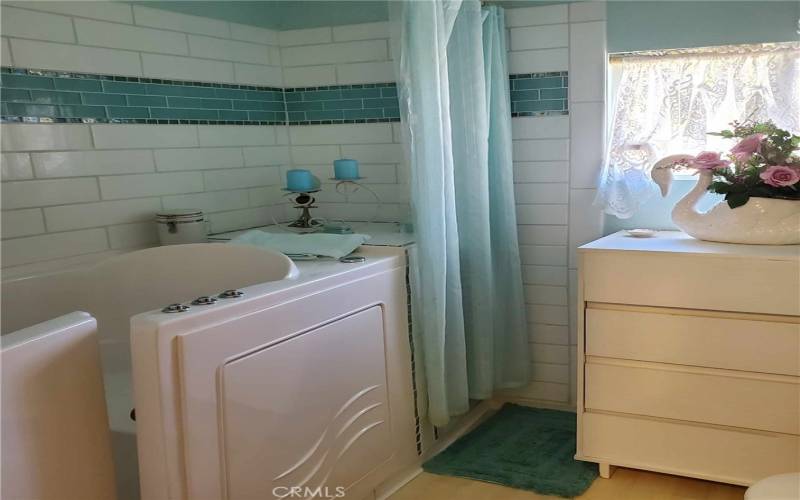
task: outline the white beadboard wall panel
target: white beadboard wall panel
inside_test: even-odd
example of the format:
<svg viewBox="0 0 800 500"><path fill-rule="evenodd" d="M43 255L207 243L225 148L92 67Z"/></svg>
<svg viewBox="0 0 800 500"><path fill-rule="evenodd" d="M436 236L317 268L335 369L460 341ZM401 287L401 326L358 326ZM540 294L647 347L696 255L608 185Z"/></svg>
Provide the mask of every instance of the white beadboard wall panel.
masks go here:
<svg viewBox="0 0 800 500"><path fill-rule="evenodd" d="M152 152L148 150L122 150L88 151L62 151L31 153L33 167L37 178L73 177L121 174L146 173L155 171Z"/></svg>
<svg viewBox="0 0 800 500"><path fill-rule="evenodd" d="M27 153L3 153L0 159L0 165L1 173L0 177L3 181L14 180L23 180L33 178L33 170L30 155Z"/></svg>
<svg viewBox="0 0 800 500"><path fill-rule="evenodd" d="M131 5L120 2L86 1L15 1L13 2L4 2L5 5L40 11L63 14L65 15L110 21L120 23L133 24L133 18Z"/></svg>
<svg viewBox="0 0 800 500"><path fill-rule="evenodd" d="M100 124L90 126L95 148L100 149L146 148L191 147L198 146L197 125L179 125Z"/></svg>
<svg viewBox="0 0 800 500"><path fill-rule="evenodd" d="M15 151L73 150L86 149L91 148L92 140L88 126L68 124L3 124L0 128L1 143L4 152Z"/></svg>
<svg viewBox="0 0 800 500"><path fill-rule="evenodd" d="M147 221L152 219L155 212L161 209L161 202L159 198L144 198L140 199L79 204L50 207L44 209L45 220L49 231L56 232L126 223Z"/></svg>
<svg viewBox="0 0 800 500"><path fill-rule="evenodd" d="M556 5L516 8L506 10L506 24L507 28L534 26L550 24L559 24L568 22L568 13L567 4L558 4Z"/></svg>
<svg viewBox="0 0 800 500"><path fill-rule="evenodd" d="M123 49L137 51L151 52L182 55L189 55L186 35L182 33L132 26L122 25L115 23L75 18L74 22L79 44L84 45Z"/></svg>
<svg viewBox="0 0 800 500"><path fill-rule="evenodd" d="M79 178L75 179L43 180L16 181L2 183L2 209L9 209L46 206L73 203L89 202L99 200L97 181L93 178Z"/></svg>
<svg viewBox="0 0 800 500"><path fill-rule="evenodd" d="M189 15L156 9L139 5L133 5L133 11L135 24L139 25L191 33L214 36L222 38L229 38L231 33L229 23L224 21L197 16Z"/></svg>
<svg viewBox="0 0 800 500"><path fill-rule="evenodd" d="M166 173L112 176L104 177L99 177L99 182L102 199L107 200L121 199L198 192L202 192L204 188L203 177L200 172L183 172L179 173Z"/></svg>
<svg viewBox="0 0 800 500"><path fill-rule="evenodd" d="M2 11L0 29L4 36L28 38L58 42L75 43L75 33L70 17L10 7L5 7Z"/></svg>
<svg viewBox="0 0 800 500"><path fill-rule="evenodd" d="M11 210L4 210L2 213L1 230L2 228L2 238L11 238L39 234L45 232L44 220L41 208L35 208L31 209Z"/></svg>
<svg viewBox="0 0 800 500"><path fill-rule="evenodd" d="M139 53L130 51L82 46L15 38L10 38L12 57L17 67L66 71L85 73L94 73L133 76L142 76L142 67Z"/></svg>

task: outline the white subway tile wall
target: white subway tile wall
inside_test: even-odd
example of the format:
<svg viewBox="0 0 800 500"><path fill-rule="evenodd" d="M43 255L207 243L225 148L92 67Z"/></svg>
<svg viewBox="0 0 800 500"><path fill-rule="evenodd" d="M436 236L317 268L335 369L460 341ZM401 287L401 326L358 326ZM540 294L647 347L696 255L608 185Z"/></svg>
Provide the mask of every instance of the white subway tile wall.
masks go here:
<svg viewBox="0 0 800 500"><path fill-rule="evenodd" d="M201 208L209 214L212 228L237 229L268 224L272 217L268 207L279 198L280 169L288 165L288 144L277 145L276 127L262 126L131 125L111 124L86 125L82 124L55 125L3 124L2 195L3 217L3 267L114 249L148 246L156 243L154 213L163 208ZM284 221L283 206L275 208L275 217ZM90 236L89 240L79 244L79 235ZM246 210L248 217L236 218ZM39 245L51 246L45 251Z"/></svg>
<svg viewBox="0 0 800 500"><path fill-rule="evenodd" d="M281 198L280 184L287 168L308 168L324 182L315 216L348 220L400 220L408 218L408 170L403 157L401 125L397 123L298 126L10 125L2 126L3 230L3 267L156 243L155 227L145 215L160 208L199 207L207 212L213 233L256 226L296 215L293 209L272 204ZM512 119L515 190L532 363L532 382L525 388L505 393L511 399L568 407L575 404L575 247L601 234L599 210L591 206L594 183L602 157L604 112L605 5L604 1L506 9L510 74L569 71L569 116L539 116ZM285 87L394 82L388 22L276 32L255 27L162 11L148 7L102 2L9 2L3 4L2 64L33 68ZM331 160L347 156L359 159L366 186L382 199L377 205L367 189L344 196L333 191ZM76 31L66 30L67 22L75 22Z"/></svg>
<svg viewBox="0 0 800 500"><path fill-rule="evenodd" d="M605 2L580 2L568 4L506 9L506 20L509 33L509 58L510 74L569 70L569 115L512 118L514 173L519 237L529 325L528 331L532 358L530 384L525 388L505 392L509 399L561 407L575 407L576 341L576 247L602 235L602 217L598 208L592 206L596 178L602 161L604 120Z"/></svg>
<svg viewBox="0 0 800 500"><path fill-rule="evenodd" d="M3 65L13 64L21 68L59 70L64 71L228 83L237 83L262 86L281 86L283 81L278 42L279 36L276 31L190 15L180 14L138 5L110 2L3 2L2 10Z"/></svg>

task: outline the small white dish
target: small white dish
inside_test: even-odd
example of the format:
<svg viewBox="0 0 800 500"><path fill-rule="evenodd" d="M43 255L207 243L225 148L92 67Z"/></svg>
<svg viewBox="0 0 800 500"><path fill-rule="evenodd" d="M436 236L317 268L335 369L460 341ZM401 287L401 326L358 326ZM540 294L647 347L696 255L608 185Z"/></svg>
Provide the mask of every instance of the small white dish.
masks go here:
<svg viewBox="0 0 800 500"><path fill-rule="evenodd" d="M648 229L636 228L638 229L630 229L626 231L629 236L640 238L646 238L650 237L655 236L657 232L656 230Z"/></svg>

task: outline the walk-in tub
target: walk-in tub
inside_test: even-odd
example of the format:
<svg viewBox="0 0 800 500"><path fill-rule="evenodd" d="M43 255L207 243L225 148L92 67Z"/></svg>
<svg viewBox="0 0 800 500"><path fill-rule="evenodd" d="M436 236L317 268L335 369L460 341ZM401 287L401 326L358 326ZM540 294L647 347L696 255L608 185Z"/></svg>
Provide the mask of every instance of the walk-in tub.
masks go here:
<svg viewBox="0 0 800 500"><path fill-rule="evenodd" d="M103 377L116 467L118 500L134 500L139 498L135 424L131 417L133 399L131 383L130 335L130 317L138 313L161 308L171 303L191 301L197 297L218 294L224 290L297 277L298 271L292 261L280 253L255 247L215 243L166 246L136 251L113 257L91 266L85 266L59 272L24 276L2 281L2 333L7 334L76 311L84 311L96 318L103 366Z"/></svg>

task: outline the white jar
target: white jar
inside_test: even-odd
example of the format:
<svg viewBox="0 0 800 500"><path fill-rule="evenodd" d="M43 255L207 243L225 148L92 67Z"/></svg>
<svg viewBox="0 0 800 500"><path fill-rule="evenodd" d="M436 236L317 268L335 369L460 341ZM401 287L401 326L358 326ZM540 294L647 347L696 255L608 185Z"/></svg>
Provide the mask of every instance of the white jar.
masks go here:
<svg viewBox="0 0 800 500"><path fill-rule="evenodd" d="M158 228L158 232L161 245L203 243L207 241L207 236L206 225L202 211L198 209L175 209L173 210L166 210L156 214L156 221Z"/></svg>

